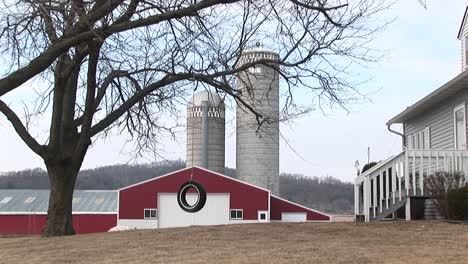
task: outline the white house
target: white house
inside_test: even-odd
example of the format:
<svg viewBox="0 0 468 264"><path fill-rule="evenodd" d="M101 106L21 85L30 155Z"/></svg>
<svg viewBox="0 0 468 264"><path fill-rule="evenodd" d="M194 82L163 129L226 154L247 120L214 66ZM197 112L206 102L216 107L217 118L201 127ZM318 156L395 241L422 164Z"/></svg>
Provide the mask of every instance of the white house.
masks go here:
<svg viewBox="0 0 468 264"><path fill-rule="evenodd" d="M430 201L424 182L425 177L437 171L460 171L468 175L467 127L468 69L468 8L467 6L457 38L461 41L462 57L462 73L389 120L387 126L391 132L398 134L402 137L402 152L388 158L357 177L355 181L355 214L357 219L362 218L366 221L379 220L388 217L399 217L407 220L423 218L427 216L427 208ZM403 128L402 134L392 130L392 124L402 124Z"/></svg>

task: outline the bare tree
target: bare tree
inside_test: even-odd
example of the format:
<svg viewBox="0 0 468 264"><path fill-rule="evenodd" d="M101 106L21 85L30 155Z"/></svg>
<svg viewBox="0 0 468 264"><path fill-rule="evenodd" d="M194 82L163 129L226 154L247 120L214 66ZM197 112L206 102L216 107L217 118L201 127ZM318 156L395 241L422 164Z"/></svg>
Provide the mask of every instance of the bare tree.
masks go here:
<svg viewBox="0 0 468 264"><path fill-rule="evenodd" d="M240 0L174 0L162 1L128 0L67 1L61 0L3 0L0 6L0 45L3 59L10 63L8 69L3 71L0 83L0 109L28 147L43 159L50 179L50 197L47 222L43 236L74 235L71 216L73 191L77 174L92 140L114 129L127 130L140 148L148 148L165 131L171 133L172 128L160 120L176 115L177 102L194 89L211 89L230 97L253 112L261 124L262 116L243 100L234 84L236 73L258 64L276 68L282 77L283 93L286 97L283 114L293 116L313 106L295 104L294 95L296 90L308 90L322 102L343 106L358 93L356 83L349 81L350 64L372 62L375 58L367 45L380 27L374 23L374 15L385 8L383 0L330 1L324 0ZM5 99L9 93L19 88L33 90L33 85L48 84L48 89L38 89L38 99L32 114L50 115L50 128L46 142L39 142L28 130L28 116L22 118ZM252 41L260 38L264 44L279 52L280 60L263 59L238 66L239 57Z"/></svg>

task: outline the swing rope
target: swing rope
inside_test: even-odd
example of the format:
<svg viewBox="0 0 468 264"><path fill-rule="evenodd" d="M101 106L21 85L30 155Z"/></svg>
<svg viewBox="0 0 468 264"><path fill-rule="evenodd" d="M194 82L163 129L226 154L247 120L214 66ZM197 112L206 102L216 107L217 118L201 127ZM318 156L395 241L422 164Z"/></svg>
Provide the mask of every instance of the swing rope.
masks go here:
<svg viewBox="0 0 468 264"><path fill-rule="evenodd" d="M191 118L191 165L190 179L189 182L191 183L193 178L194 160L194 118L193 114L194 98L194 94L196 89L196 85L195 87L192 91L191 107L192 108L190 112Z"/></svg>
<svg viewBox="0 0 468 264"><path fill-rule="evenodd" d="M192 90L192 95L190 105L191 103L191 108L192 110L190 111L191 119L191 145L191 167L190 178L189 183L192 183L193 176L194 162L194 121L193 110L195 106L194 103L195 102L194 98L195 92L197 89L197 83ZM192 73L192 79L195 80L195 74L193 71L193 67L191 67ZM193 62L195 65L195 51L193 54Z"/></svg>

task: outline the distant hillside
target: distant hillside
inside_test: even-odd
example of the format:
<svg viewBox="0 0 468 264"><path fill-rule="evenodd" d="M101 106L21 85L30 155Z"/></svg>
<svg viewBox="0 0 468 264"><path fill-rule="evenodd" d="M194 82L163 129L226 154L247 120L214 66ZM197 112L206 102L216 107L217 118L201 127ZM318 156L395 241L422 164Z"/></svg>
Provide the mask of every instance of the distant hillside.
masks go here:
<svg viewBox="0 0 468 264"><path fill-rule="evenodd" d="M321 211L333 213L352 213L353 209L353 185L350 183L346 183L332 177L307 177L302 175L286 174L282 174L280 178L280 196L287 199L298 203ZM93 189L106 190L116 189L159 176L166 174L185 167L185 162L181 160L170 161L138 165L117 165L101 167L94 169L83 170L79 174L77 180L76 189L82 189L89 190ZM49 187L47 172L41 169L33 169L14 172L10 172L0 178L0 189L48 189ZM235 169L230 168L226 168L226 176L235 177Z"/></svg>
<svg viewBox="0 0 468 264"><path fill-rule="evenodd" d="M280 178L280 192L281 196L295 202L321 211L335 213L352 214L354 206L354 186L352 183L342 182L341 180L331 177L308 177L301 175L295 175L283 173Z"/></svg>

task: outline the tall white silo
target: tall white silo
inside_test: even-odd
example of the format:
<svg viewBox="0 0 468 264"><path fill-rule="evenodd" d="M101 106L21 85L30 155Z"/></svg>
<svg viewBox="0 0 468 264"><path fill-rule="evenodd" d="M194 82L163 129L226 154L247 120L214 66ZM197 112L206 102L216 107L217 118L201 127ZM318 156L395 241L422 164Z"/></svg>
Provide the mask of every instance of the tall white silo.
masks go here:
<svg viewBox="0 0 468 264"><path fill-rule="evenodd" d="M214 92L203 91L194 95L187 106L187 138L186 167L197 166L202 167L216 172L225 173L225 106L220 96Z"/></svg>
<svg viewBox="0 0 468 264"><path fill-rule="evenodd" d="M236 170L237 178L257 186L271 190L273 194L279 194L279 72L273 68L263 65L257 65L239 73L237 80L237 87L242 93L241 95L244 100L263 116L264 120L260 127L255 115L244 106L238 103L236 113ZM257 47L242 52L240 61L240 65L261 59L271 59L276 61L280 58L278 54L268 49Z"/></svg>

